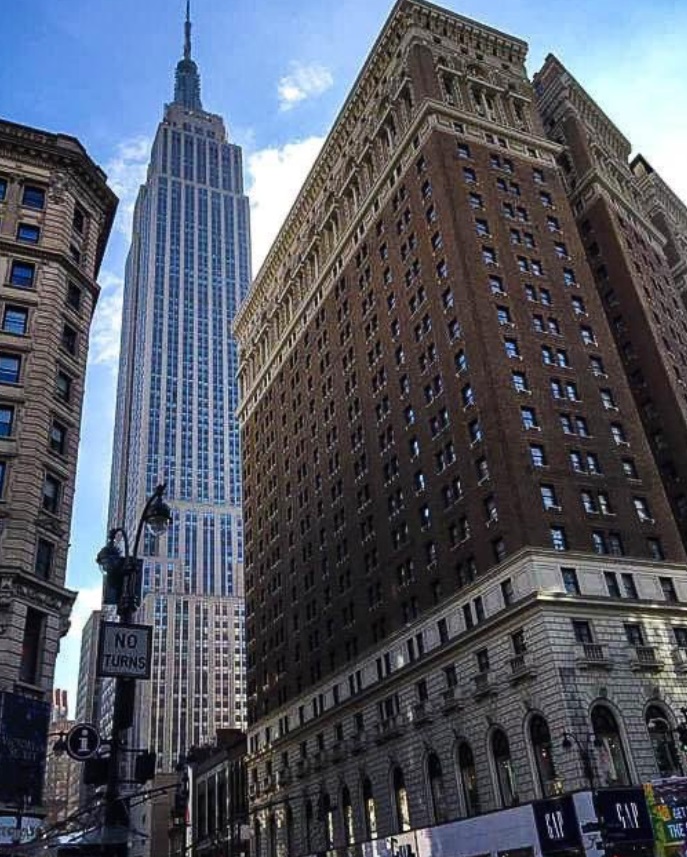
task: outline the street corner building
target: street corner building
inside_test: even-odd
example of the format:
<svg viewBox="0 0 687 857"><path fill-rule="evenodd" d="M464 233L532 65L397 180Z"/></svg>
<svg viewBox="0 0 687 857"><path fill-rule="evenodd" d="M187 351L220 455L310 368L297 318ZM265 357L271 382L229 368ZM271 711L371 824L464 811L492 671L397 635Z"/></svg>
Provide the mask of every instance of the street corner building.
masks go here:
<svg viewBox="0 0 687 857"><path fill-rule="evenodd" d="M687 322L679 292L684 260L684 205L637 162L630 168L622 135L558 62L549 57L534 87L525 73L526 42L419 0L401 0L395 5L237 317L243 456L251 833L256 857L334 852L387 855L580 852L610 843L652 849L653 833L641 784L684 773L681 707L687 703L687 572L684 544L684 431Z"/></svg>
<svg viewBox="0 0 687 857"><path fill-rule="evenodd" d="M93 162L77 138L31 128L0 119L0 594L0 817L16 816L17 811L30 806L33 817L42 814L42 785L55 661L60 639L69 628L69 616L76 594L64 587L90 326L99 291L96 281L118 201L107 185L105 173ZM37 823L25 817L25 826Z"/></svg>

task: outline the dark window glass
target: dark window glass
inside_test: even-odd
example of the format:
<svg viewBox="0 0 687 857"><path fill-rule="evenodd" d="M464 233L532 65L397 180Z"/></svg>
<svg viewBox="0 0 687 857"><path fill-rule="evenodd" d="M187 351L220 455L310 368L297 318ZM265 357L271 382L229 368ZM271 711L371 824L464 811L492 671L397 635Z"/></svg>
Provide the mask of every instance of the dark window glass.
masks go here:
<svg viewBox="0 0 687 857"><path fill-rule="evenodd" d="M37 576L43 579L49 579L52 573L54 554L54 544L51 542L39 537L37 545L34 570Z"/></svg>
<svg viewBox="0 0 687 857"><path fill-rule="evenodd" d="M73 217L72 225L75 231L82 235L83 231L85 220L85 216L83 210L75 206Z"/></svg>
<svg viewBox="0 0 687 857"><path fill-rule="evenodd" d="M565 590L568 594L580 595L580 588L577 573L575 568L561 568L561 572Z"/></svg>
<svg viewBox="0 0 687 857"><path fill-rule="evenodd" d="M67 302L69 306L78 311L81 305L81 290L78 285L71 281L68 283Z"/></svg>
<svg viewBox="0 0 687 857"><path fill-rule="evenodd" d="M63 372L59 371L56 378L56 397L65 402L69 402L71 394L71 389L72 381L70 377Z"/></svg>
<svg viewBox="0 0 687 857"><path fill-rule="evenodd" d="M4 201L6 197L7 187L7 180L3 178L0 178L0 201Z"/></svg>
<svg viewBox="0 0 687 857"><path fill-rule="evenodd" d="M45 205L45 190L41 188L27 185L24 188L22 199L22 205L35 209L43 209Z"/></svg>
<svg viewBox="0 0 687 857"><path fill-rule="evenodd" d="M34 285L35 271L35 266L31 263L16 260L12 262L10 278L11 284L21 288L30 288Z"/></svg>
<svg viewBox="0 0 687 857"><path fill-rule="evenodd" d="M12 434L14 418L14 407L10 405L0 404L0 437L10 437Z"/></svg>
<svg viewBox="0 0 687 857"><path fill-rule="evenodd" d="M0 499L2 499L4 495L4 490L7 468L6 462L0 459Z"/></svg>
<svg viewBox="0 0 687 857"><path fill-rule="evenodd" d="M19 382L21 361L18 356L5 353L0 353L0 383L4 383L15 384Z"/></svg>
<svg viewBox="0 0 687 857"><path fill-rule="evenodd" d="M64 324L61 340L61 345L69 354L74 355L76 351L77 337L77 333L70 325Z"/></svg>
<svg viewBox="0 0 687 857"><path fill-rule="evenodd" d="M40 231L39 227L32 224L20 223L17 229L17 240L29 243L37 243L40 236Z"/></svg>
<svg viewBox="0 0 687 857"><path fill-rule="evenodd" d="M3 317L2 328L3 332L15 335L25 335L27 330L28 318L28 309L24 307L10 305L6 305Z"/></svg>
<svg viewBox="0 0 687 857"><path fill-rule="evenodd" d="M31 684L37 684L40 670L40 655L42 644L42 637L45 615L29 607L26 616L19 674L19 681Z"/></svg>
<svg viewBox="0 0 687 857"><path fill-rule="evenodd" d="M585 620L572 620L573 629L576 641L580 643L592 643L593 641L592 633L590 623Z"/></svg>
<svg viewBox="0 0 687 857"><path fill-rule="evenodd" d="M47 511L54 514L58 512L61 484L58 479L47 473L44 481L42 501L42 508Z"/></svg>
<svg viewBox="0 0 687 857"><path fill-rule="evenodd" d="M52 450L62 455L65 453L66 445L66 438L67 430L63 425L56 421L51 426L49 443Z"/></svg>

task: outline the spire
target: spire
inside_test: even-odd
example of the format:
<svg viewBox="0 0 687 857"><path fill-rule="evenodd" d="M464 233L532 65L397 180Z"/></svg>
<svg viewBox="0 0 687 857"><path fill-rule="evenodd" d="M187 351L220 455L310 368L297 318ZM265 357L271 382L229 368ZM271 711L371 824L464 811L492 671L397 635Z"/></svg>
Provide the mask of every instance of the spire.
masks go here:
<svg viewBox="0 0 687 857"><path fill-rule="evenodd" d="M175 75L175 83L174 102L192 110L203 111L200 95L200 78L197 66L191 57L191 35L190 0L186 0L186 16L184 28L185 33L183 59L177 63Z"/></svg>

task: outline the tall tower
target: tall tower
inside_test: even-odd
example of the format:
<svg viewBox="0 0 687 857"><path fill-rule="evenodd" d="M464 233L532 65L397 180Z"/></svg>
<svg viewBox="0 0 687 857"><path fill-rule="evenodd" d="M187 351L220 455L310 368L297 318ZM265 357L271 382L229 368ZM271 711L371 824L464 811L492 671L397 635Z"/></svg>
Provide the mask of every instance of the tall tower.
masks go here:
<svg viewBox="0 0 687 857"><path fill-rule="evenodd" d="M191 57L191 23L187 5L184 54L176 69L174 99L166 108L155 137L146 181L139 192L134 215L132 244L127 258L109 521L133 529L149 493L164 480L174 519L165 538L145 542L143 602L137 618L155 627L152 680L138 686L135 745L156 750L160 771L169 771L188 747L212 741L219 727L241 727L245 724L242 645L243 599L241 497L235 344L229 328L250 281L249 205L243 190L241 148L228 142L223 119L202 109L198 68Z"/></svg>
<svg viewBox="0 0 687 857"><path fill-rule="evenodd" d="M420 855L451 852L447 829L490 850L487 837L504 819L451 821L592 786L645 782L681 769L669 729L686 701L680 678L687 642L677 602L687 598L684 550L585 254L557 161L563 149L544 132L525 67L526 43L421 0L399 0L378 38L234 324L240 345L241 423L244 456L249 733L249 791L254 854L313 854L374 840ZM657 724L664 724L665 753L652 738ZM500 849L516 844L505 830Z"/></svg>

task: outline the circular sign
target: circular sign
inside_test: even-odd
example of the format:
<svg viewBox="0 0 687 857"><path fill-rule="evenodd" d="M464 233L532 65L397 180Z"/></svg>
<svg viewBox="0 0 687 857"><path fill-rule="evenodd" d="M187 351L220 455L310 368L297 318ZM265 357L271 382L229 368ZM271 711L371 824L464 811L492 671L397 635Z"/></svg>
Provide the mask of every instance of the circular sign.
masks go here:
<svg viewBox="0 0 687 857"><path fill-rule="evenodd" d="M81 723L75 725L68 733L66 739L66 752L73 759L79 761L84 761L94 755L100 746L100 735L96 728L89 724Z"/></svg>

